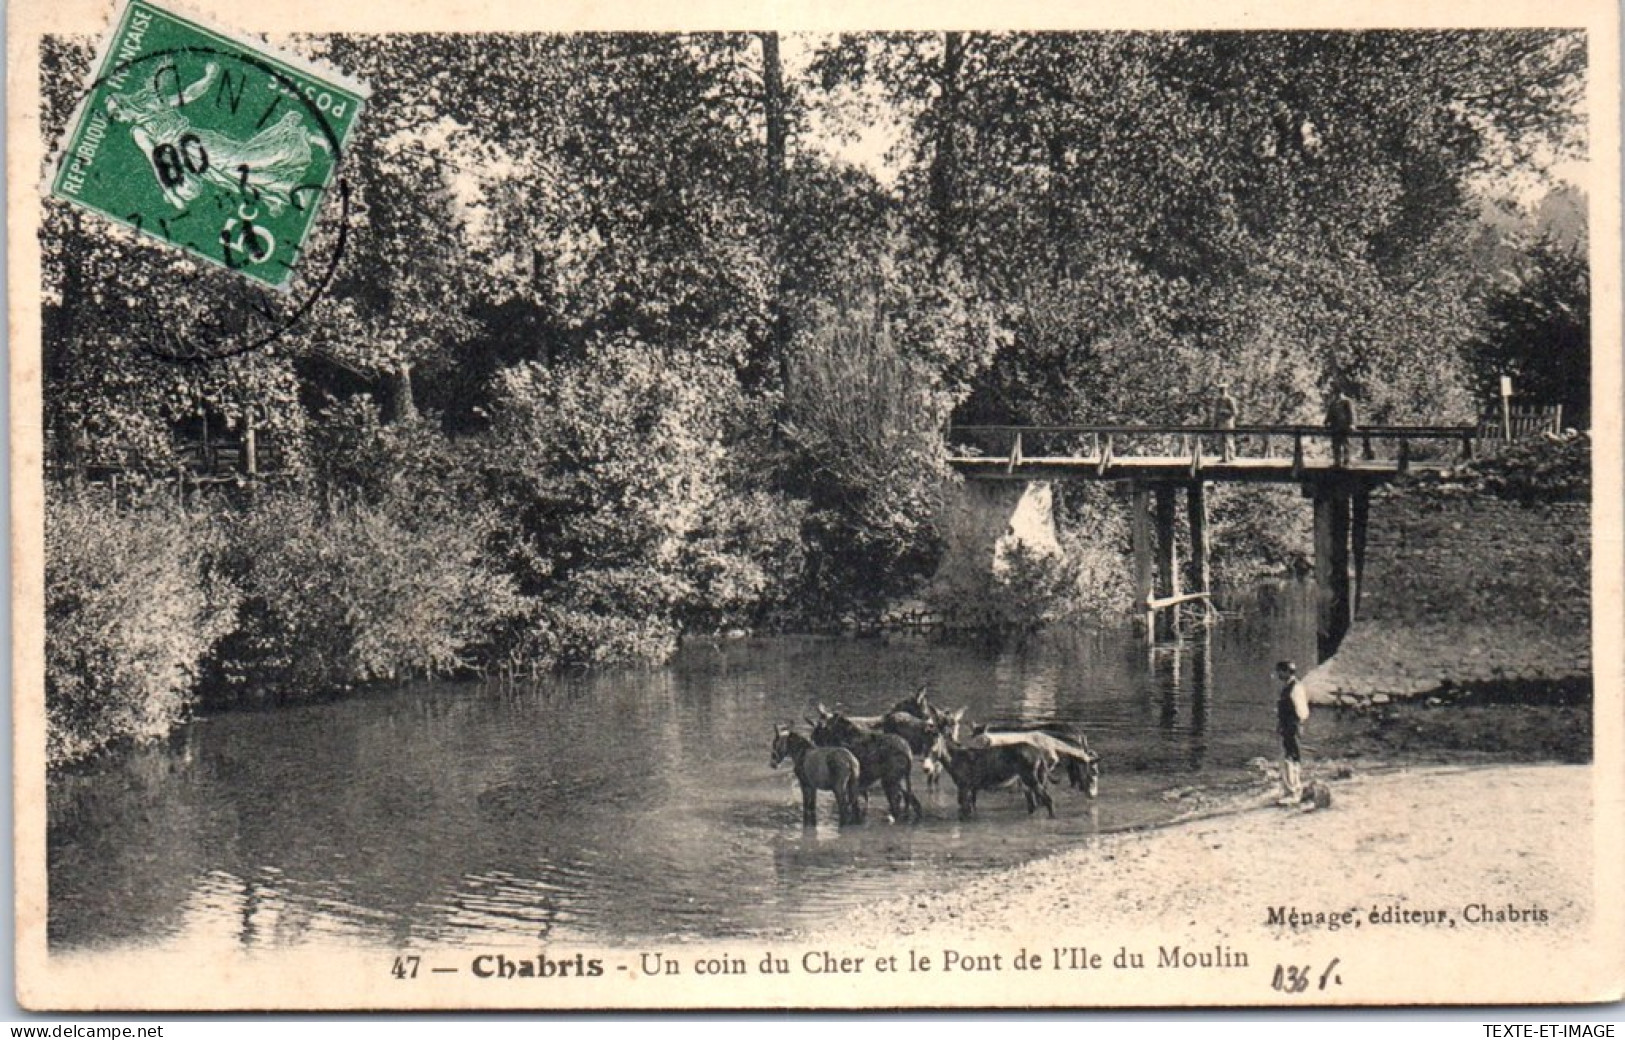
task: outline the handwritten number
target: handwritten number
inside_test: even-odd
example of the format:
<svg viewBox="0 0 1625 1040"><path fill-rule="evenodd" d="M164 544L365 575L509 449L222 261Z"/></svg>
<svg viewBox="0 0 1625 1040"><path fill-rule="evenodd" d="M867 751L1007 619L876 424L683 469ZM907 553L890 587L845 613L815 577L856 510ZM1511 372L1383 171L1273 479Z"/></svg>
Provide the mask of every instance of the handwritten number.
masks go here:
<svg viewBox="0 0 1625 1040"><path fill-rule="evenodd" d="M1271 985L1274 990L1290 994L1302 993L1308 989L1314 976L1310 965L1285 965L1277 964L1274 970ZM1334 972L1340 962L1340 958L1333 958L1319 975L1318 989L1324 991L1330 986L1338 986L1342 984L1342 978Z"/></svg>

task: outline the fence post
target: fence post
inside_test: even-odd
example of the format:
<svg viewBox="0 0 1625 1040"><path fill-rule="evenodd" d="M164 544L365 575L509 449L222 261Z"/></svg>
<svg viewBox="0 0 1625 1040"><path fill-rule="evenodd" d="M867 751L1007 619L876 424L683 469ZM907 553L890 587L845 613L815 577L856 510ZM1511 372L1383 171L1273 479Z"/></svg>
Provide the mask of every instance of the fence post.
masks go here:
<svg viewBox="0 0 1625 1040"><path fill-rule="evenodd" d="M256 439L256 432L251 411L244 419L242 470L245 476L251 480L257 476Z"/></svg>
<svg viewBox="0 0 1625 1040"><path fill-rule="evenodd" d="M1007 473L1013 473L1015 468L1022 463L1022 433L1018 430L1015 434L1013 443L1007 465Z"/></svg>
<svg viewBox="0 0 1625 1040"><path fill-rule="evenodd" d="M1300 476L1303 470L1304 462L1303 435L1301 431L1294 431L1292 470L1294 476Z"/></svg>

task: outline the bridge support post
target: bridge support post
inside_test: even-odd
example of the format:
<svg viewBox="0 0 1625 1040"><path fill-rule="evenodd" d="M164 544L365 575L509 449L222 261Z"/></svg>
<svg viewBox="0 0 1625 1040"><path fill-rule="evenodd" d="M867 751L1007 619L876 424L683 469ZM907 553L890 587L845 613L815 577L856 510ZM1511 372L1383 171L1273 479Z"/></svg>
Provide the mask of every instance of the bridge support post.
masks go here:
<svg viewBox="0 0 1625 1040"><path fill-rule="evenodd" d="M1150 491L1143 484L1135 483L1131 485L1130 502L1131 537L1134 560L1134 587L1135 603L1143 610L1147 637L1154 637L1154 611L1148 607L1153 593L1152 532L1150 524Z"/></svg>
<svg viewBox="0 0 1625 1040"><path fill-rule="evenodd" d="M1352 493L1351 530L1353 573L1353 593L1351 619L1359 617L1361 599L1363 592L1370 504L1370 488L1363 484Z"/></svg>
<svg viewBox="0 0 1625 1040"><path fill-rule="evenodd" d="M1162 599L1176 597L1180 594L1177 552L1175 539L1176 495L1177 488L1170 484L1158 484L1155 489L1156 597ZM1171 635L1173 628L1173 613L1167 609L1160 613L1159 636Z"/></svg>
<svg viewBox="0 0 1625 1040"><path fill-rule="evenodd" d="M1324 661L1335 653L1350 624L1349 542L1351 494L1346 485L1320 483L1314 490L1315 575L1317 586L1317 648L1319 660Z"/></svg>
<svg viewBox="0 0 1625 1040"><path fill-rule="evenodd" d="M1205 481L1195 481L1188 486L1186 496L1188 526L1190 534L1190 579L1192 592L1211 592L1210 581L1210 552L1205 495Z"/></svg>

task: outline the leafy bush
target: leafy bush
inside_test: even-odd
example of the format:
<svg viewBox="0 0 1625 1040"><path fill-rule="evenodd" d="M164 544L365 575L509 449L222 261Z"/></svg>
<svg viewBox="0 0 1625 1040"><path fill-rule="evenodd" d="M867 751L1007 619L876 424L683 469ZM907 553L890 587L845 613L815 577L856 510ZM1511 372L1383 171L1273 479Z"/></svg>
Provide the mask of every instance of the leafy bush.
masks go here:
<svg viewBox="0 0 1625 1040"><path fill-rule="evenodd" d="M808 529L816 576L813 596L832 611L893 595L910 587L938 556L940 495L948 475L942 434L949 402L933 385L926 368L897 351L881 319L842 314L831 316L797 349L785 402L783 432L798 455L794 467L815 508Z"/></svg>
<svg viewBox="0 0 1625 1040"><path fill-rule="evenodd" d="M222 647L217 694L231 696L241 686L271 690L277 699L303 699L364 681L457 673L490 662L499 656L498 636L513 631L531 608L487 554L497 523L492 512L479 508L439 509L392 504L376 506L354 498L329 507L300 492L265 498L230 521L229 569L245 594L240 628Z"/></svg>
<svg viewBox="0 0 1625 1040"><path fill-rule="evenodd" d="M542 600L550 638L547 653L566 664L661 659L673 651L681 628L748 623L778 600L799 575L800 504L749 483L760 479L732 448L743 434L729 426L750 412L730 371L687 354L658 350L628 338L596 343L580 361L559 365L525 364L499 373L487 468L502 513L519 532L511 554L525 592Z"/></svg>
<svg viewBox="0 0 1625 1040"><path fill-rule="evenodd" d="M415 413L412 417L385 424L380 407L365 393L328 406L311 426L311 472L317 486L338 490L378 506L395 500L401 503L466 502L477 496L478 478L476 453L441 432L434 417Z"/></svg>
<svg viewBox="0 0 1625 1040"><path fill-rule="evenodd" d="M215 570L210 560L218 544L218 532L205 520L171 505L151 504L119 511L110 501L89 495L65 496L48 495L45 516L46 564L46 689L48 762L54 767L79 759L119 740L159 737L187 716L204 656L232 627L238 591Z"/></svg>
<svg viewBox="0 0 1625 1040"><path fill-rule="evenodd" d="M989 627L1006 633L1025 633L1036 630L1078 610L1079 568L1077 562L1063 553L1042 551L1012 537L997 547L988 588L980 608Z"/></svg>
<svg viewBox="0 0 1625 1040"><path fill-rule="evenodd" d="M1270 574L1278 574L1298 561L1314 558L1312 503L1295 487L1250 484L1232 485L1216 482L1208 486L1210 547L1214 581L1218 584L1237 585Z"/></svg>
<svg viewBox="0 0 1625 1040"><path fill-rule="evenodd" d="M1416 472L1408 478L1408 483L1432 485L1464 494L1479 493L1510 500L1530 502L1585 501L1591 497L1591 439L1589 434L1572 431L1561 435L1549 434L1503 444L1499 442L1480 442L1481 456L1468 465L1444 472Z"/></svg>
<svg viewBox="0 0 1625 1040"><path fill-rule="evenodd" d="M1494 455L1475 464L1472 468L1485 491L1498 497L1526 501L1589 500L1591 493L1591 439L1587 433L1574 433L1569 435L1536 437L1514 442Z"/></svg>

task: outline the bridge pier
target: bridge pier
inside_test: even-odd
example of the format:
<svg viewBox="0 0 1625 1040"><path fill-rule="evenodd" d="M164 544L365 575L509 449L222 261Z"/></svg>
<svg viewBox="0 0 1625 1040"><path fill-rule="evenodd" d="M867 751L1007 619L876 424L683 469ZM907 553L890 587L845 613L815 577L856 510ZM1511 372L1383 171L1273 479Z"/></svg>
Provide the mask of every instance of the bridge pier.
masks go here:
<svg viewBox="0 0 1625 1040"><path fill-rule="evenodd" d="M1143 619L1148 637L1154 633L1155 612L1150 606L1154 591L1152 531L1150 519L1150 488L1137 482L1131 485L1130 498L1131 539L1134 559L1134 588L1135 602L1144 612Z"/></svg>
<svg viewBox="0 0 1625 1040"><path fill-rule="evenodd" d="M1166 600L1180 595L1175 523L1176 509L1175 494L1177 489L1172 485L1160 484L1155 487L1155 528L1157 544L1155 574L1156 595L1158 600ZM1165 610L1161 615L1158 636L1165 637L1173 633L1172 615Z"/></svg>
<svg viewBox="0 0 1625 1040"><path fill-rule="evenodd" d="M1205 494L1205 482L1197 481L1188 485L1186 494L1187 506L1187 519L1191 544L1190 551L1190 581L1193 591L1210 592L1210 544L1208 532L1208 518Z"/></svg>
<svg viewBox="0 0 1625 1040"><path fill-rule="evenodd" d="M1181 597L1181 573L1177 537L1177 495L1181 488L1185 489L1187 520L1190 529L1191 585L1193 593L1208 593L1210 566L1204 481L1130 482L1131 541L1133 546L1135 599L1148 637L1159 638L1173 634L1172 614L1164 603Z"/></svg>

